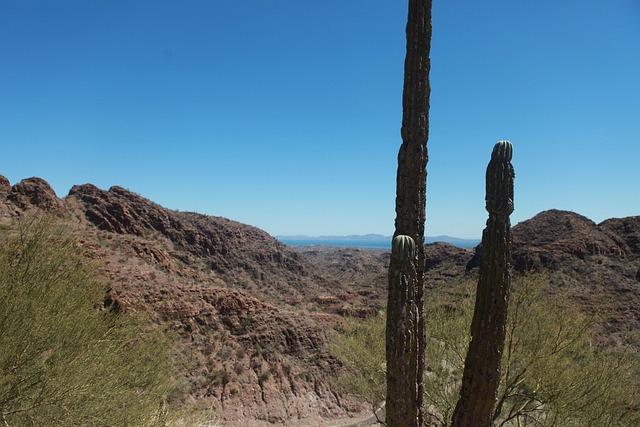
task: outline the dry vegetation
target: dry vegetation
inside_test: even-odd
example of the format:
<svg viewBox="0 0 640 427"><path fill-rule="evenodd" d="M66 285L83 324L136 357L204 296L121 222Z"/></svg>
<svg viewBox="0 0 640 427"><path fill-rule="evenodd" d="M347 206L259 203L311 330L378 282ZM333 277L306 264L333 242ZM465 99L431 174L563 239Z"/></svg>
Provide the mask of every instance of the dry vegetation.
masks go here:
<svg viewBox="0 0 640 427"><path fill-rule="evenodd" d="M525 277L516 281L511 299L507 337L497 406L493 417L495 426L637 426L640 422L640 356L626 348L600 348L594 345L591 332L597 318L583 315L570 300L543 293L548 281L542 277ZM470 339L468 331L473 313L473 294L471 285L466 283L452 288L458 291L430 293L427 315L429 341L427 349L428 370L425 391L431 425L447 426L458 398L465 356ZM380 316L362 322L353 322L334 338L333 353L353 369L350 373L337 381L343 388L364 398L375 408L385 398L384 317Z"/></svg>
<svg viewBox="0 0 640 427"><path fill-rule="evenodd" d="M173 387L170 357L171 341L160 331L150 326L148 321L128 315L119 315L95 306L103 297L104 289L67 231L50 218L31 217L21 220L14 232L3 232L0 254L0 402L0 417L5 426L158 425L165 423L163 404Z"/></svg>

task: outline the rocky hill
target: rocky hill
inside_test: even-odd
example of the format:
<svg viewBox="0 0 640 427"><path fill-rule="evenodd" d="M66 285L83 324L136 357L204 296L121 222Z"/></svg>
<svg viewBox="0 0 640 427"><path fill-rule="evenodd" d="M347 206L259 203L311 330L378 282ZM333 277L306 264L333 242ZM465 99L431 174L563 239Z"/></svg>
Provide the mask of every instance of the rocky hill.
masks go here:
<svg viewBox="0 0 640 427"><path fill-rule="evenodd" d="M640 216L610 219L597 224L585 217L569 211L548 210L513 227L513 268L516 275L542 274L548 278L551 292L573 300L587 313L598 317L598 335L603 345L630 344L640 351ZM316 265L326 276L351 282L355 288L366 291L371 300L384 305L386 278L389 254L382 251L370 251L357 249L299 248L297 250ZM440 289L451 289L459 285L462 280L476 280L482 248L478 246L474 251L443 244L425 245L426 259L426 287Z"/></svg>
<svg viewBox="0 0 640 427"><path fill-rule="evenodd" d="M631 344L640 349L640 253L638 243L640 236L640 216L610 219L598 224L583 216L569 211L551 210L543 212L513 227L513 269L520 274L545 273L549 279L552 291L562 292L564 296L575 300L585 312L593 314L600 318L600 337L603 343L614 345L625 343ZM467 271L472 272L478 267L482 249L479 245L467 266Z"/></svg>
<svg viewBox="0 0 640 427"><path fill-rule="evenodd" d="M384 308L389 255L386 251L313 247L289 249L262 230L223 218L169 210L119 186L104 190L89 184L74 186L66 197L59 198L45 181L34 177L12 185L0 175L0 222L16 221L33 210L46 211L64 219L89 256L95 259L106 284L103 306L114 311L142 311L180 335L180 358L186 399L210 404L231 425L318 425L328 419L341 418L365 409L358 401L334 391L329 378L344 369L329 353L326 345L328 334L348 316L367 317ZM546 211L513 227L514 246L513 263L516 274L543 272L549 276L552 292L557 291L578 301L585 311L596 312L602 317L600 335L603 344L628 343L640 347L640 217L613 219L597 224L573 212ZM457 287L461 280L475 278L482 247L473 251L439 243L426 245L427 287L444 289Z"/></svg>
<svg viewBox="0 0 640 427"><path fill-rule="evenodd" d="M4 177L0 177L0 220L6 223L24 217L34 210L45 211L57 216L67 223L89 256L97 261L107 289L103 304L109 309L120 311L142 311L151 314L154 320L176 331L181 338L180 358L184 375L185 398L209 405L232 425L296 424L313 425L324 419L343 417L363 409L359 402L334 392L329 380L332 374L343 368L330 355L325 344L332 327L342 321L341 313L365 311L348 284L325 277L320 270L300 254L287 248L262 230L222 218L168 210L121 187L113 187L106 191L89 184L74 186L66 197L58 198L52 188L41 178L28 178L12 186Z"/></svg>
<svg viewBox="0 0 640 427"><path fill-rule="evenodd" d="M547 275L551 286L549 290L570 299L582 307L585 312L599 316L599 337L604 345L630 344L640 350L640 216L609 219L598 224L583 216L569 211L550 210L541 213L513 227L513 266L515 275L542 274ZM321 269L326 276L352 283L353 288L366 293L368 298L382 307L386 293L386 271L390 255L383 251L313 247L296 249ZM454 289L463 280L476 280L482 249L480 245L473 251L445 244L425 245L426 261L426 287L443 290Z"/></svg>

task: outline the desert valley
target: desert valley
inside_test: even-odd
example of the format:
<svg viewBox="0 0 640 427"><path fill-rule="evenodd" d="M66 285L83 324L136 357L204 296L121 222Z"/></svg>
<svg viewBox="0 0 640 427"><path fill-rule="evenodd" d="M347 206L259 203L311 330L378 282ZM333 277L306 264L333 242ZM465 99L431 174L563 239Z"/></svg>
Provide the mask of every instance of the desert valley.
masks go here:
<svg viewBox="0 0 640 427"><path fill-rule="evenodd" d="M287 247L262 230L224 218L169 210L119 186L104 190L88 184L74 186L65 197L58 197L44 179L30 177L15 184L0 176L0 215L3 227L12 226L35 212L54 216L68 228L84 254L95 262L105 290L101 309L121 313L147 313L149 321L175 333L180 389L173 398L180 402L210 408L222 424L245 426L278 425L347 425L350 418L366 417L369 410L361 399L337 389L333 380L347 368L329 351L328 341L350 318L367 319L376 316L385 306L389 252L382 250L316 247ZM549 210L513 226L513 267L515 275L545 274L549 281L548 293L560 292L574 300L582 312L599 316L594 332L598 346L640 348L640 216L609 219L598 224L574 212ZM481 249L463 249L444 243L426 244L426 299L434 290L455 292L463 279L476 277Z"/></svg>
<svg viewBox="0 0 640 427"><path fill-rule="evenodd" d="M640 427L640 214L639 181L640 13L637 1L387 1L91 1L25 2L0 0L0 146L0 427Z"/></svg>

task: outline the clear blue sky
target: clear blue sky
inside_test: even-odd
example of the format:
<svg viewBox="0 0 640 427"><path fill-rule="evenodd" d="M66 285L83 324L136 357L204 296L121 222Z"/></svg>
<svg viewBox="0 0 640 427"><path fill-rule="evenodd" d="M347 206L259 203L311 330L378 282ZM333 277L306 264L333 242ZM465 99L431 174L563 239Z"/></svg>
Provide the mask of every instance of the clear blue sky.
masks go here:
<svg viewBox="0 0 640 427"><path fill-rule="evenodd" d="M396 155L400 143L401 97L406 1L390 0L204 0L200 1L118 0L0 0L0 172L13 182L34 175L47 179L61 196L74 184L90 182L104 188L120 184L168 207L223 216L262 227L273 234L312 234L389 233L393 232ZM574 210L596 220L640 213L640 0L562 0L521 1L433 0L431 135L429 143L427 233L478 238L484 225L484 170L495 140L507 138L513 141L516 172L516 209L512 218L515 223L549 207Z"/></svg>

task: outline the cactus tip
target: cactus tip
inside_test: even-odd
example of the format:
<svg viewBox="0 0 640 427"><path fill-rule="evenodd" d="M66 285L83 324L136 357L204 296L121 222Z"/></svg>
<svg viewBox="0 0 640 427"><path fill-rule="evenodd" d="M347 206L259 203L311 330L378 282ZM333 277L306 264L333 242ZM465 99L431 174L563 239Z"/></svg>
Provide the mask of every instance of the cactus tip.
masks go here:
<svg viewBox="0 0 640 427"><path fill-rule="evenodd" d="M501 140L496 143L493 150L492 155L492 159L498 159L506 161L511 161L512 157L512 151L513 151L511 142L505 140Z"/></svg>
<svg viewBox="0 0 640 427"><path fill-rule="evenodd" d="M404 235L397 235L392 242L392 257L396 257L400 260L405 261L415 258L415 241L410 236Z"/></svg>

